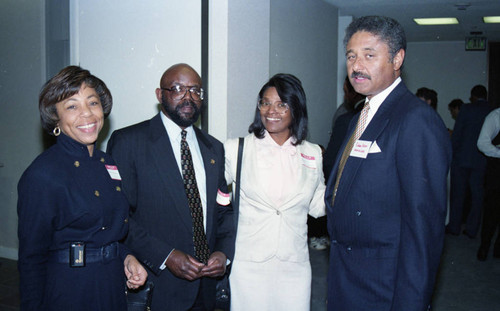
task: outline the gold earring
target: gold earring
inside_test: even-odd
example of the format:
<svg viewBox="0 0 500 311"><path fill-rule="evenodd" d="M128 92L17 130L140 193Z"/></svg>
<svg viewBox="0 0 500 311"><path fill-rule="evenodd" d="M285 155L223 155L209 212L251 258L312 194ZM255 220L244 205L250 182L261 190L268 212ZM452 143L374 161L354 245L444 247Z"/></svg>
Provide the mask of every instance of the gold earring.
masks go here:
<svg viewBox="0 0 500 311"><path fill-rule="evenodd" d="M59 127L60 126L56 126L53 130L53 135L57 137L58 136L59 136L61 131Z"/></svg>

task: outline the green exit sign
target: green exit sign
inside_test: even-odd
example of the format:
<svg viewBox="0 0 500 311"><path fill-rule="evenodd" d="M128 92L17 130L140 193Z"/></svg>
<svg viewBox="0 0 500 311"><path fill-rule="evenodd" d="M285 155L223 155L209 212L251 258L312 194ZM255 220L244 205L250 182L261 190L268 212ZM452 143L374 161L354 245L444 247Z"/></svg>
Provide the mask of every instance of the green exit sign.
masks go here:
<svg viewBox="0 0 500 311"><path fill-rule="evenodd" d="M485 37L467 37L465 40L465 50L468 51L482 51L486 50L487 40Z"/></svg>

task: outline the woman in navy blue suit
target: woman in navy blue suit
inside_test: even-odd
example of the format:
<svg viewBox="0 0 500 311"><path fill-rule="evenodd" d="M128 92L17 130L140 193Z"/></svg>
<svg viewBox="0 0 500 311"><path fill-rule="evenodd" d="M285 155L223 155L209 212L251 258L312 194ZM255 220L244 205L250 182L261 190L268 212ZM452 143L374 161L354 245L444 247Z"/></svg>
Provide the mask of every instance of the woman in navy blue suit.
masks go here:
<svg viewBox="0 0 500 311"><path fill-rule="evenodd" d="M106 85L88 71L76 66L70 66L65 68L45 84L40 94L39 107L43 128L57 137L57 143L37 157L22 175L18 185L19 247L19 258L21 310L126 310L125 283L131 288L136 288L145 283L147 273L138 261L120 242L128 232L128 204L121 190L121 178L112 158L96 148L95 143L102 126L112 107L112 97Z"/></svg>

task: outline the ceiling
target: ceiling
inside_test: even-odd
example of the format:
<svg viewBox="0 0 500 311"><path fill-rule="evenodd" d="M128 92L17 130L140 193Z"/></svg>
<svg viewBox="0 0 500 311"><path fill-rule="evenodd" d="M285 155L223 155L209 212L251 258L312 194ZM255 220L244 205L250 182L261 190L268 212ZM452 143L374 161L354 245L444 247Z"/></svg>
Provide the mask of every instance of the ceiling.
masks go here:
<svg viewBox="0 0 500 311"><path fill-rule="evenodd" d="M339 16L352 16L355 18L367 15L381 15L391 17L397 20L404 27L408 42L423 41L460 41L471 36L471 32L483 32L479 36L485 37L491 42L500 42L500 24L484 24L481 17L486 16L500 15L500 0L409 0L324 0L339 9ZM459 21L459 25L427 26L419 26L413 20L413 18L427 18L430 17L456 17ZM464 4L471 4L464 10L459 10L456 5L462 5Z"/></svg>

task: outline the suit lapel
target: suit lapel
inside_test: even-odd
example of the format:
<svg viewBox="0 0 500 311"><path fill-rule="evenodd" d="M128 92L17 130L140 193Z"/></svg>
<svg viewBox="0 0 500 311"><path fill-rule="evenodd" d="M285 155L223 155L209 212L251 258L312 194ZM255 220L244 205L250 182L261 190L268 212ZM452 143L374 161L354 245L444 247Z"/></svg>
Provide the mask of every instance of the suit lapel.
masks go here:
<svg viewBox="0 0 500 311"><path fill-rule="evenodd" d="M151 146L154 163L163 185L159 191L166 191L171 194L169 197L173 198L173 202L169 202L166 204L173 204L179 214L182 221L186 226L187 228L192 229L192 220L184 187L183 182L172 148L170 140L161 119L159 114L151 120L150 129Z"/></svg>
<svg viewBox="0 0 500 311"><path fill-rule="evenodd" d="M359 139L362 140L373 142L377 140L383 132L389 122L394 109L394 104L405 104L403 103L399 103L399 99L406 89L406 86L401 82L388 96L381 105L363 133ZM356 177L361 165L365 159L351 156L346 163L339 186L341 193L349 193L352 183ZM340 205L347 196L342 195L339 193L335 203ZM357 114L356 122L351 123L351 129L348 131L350 136L354 130L359 114ZM334 168L334 172L337 172L340 158L338 156ZM345 147L345 144L348 138L347 137L341 150L343 151ZM334 178L332 182L336 182Z"/></svg>
<svg viewBox="0 0 500 311"><path fill-rule="evenodd" d="M212 145L205 135L201 130L196 127L194 127L200 150L203 159L203 163L205 171L206 185L206 209L207 213L206 224L206 233L207 239L210 237L213 229L212 222L216 208L217 205L215 200L216 196L212 194L218 193L217 192L218 183L216 182L218 174L218 165L216 162L217 156L214 150Z"/></svg>

